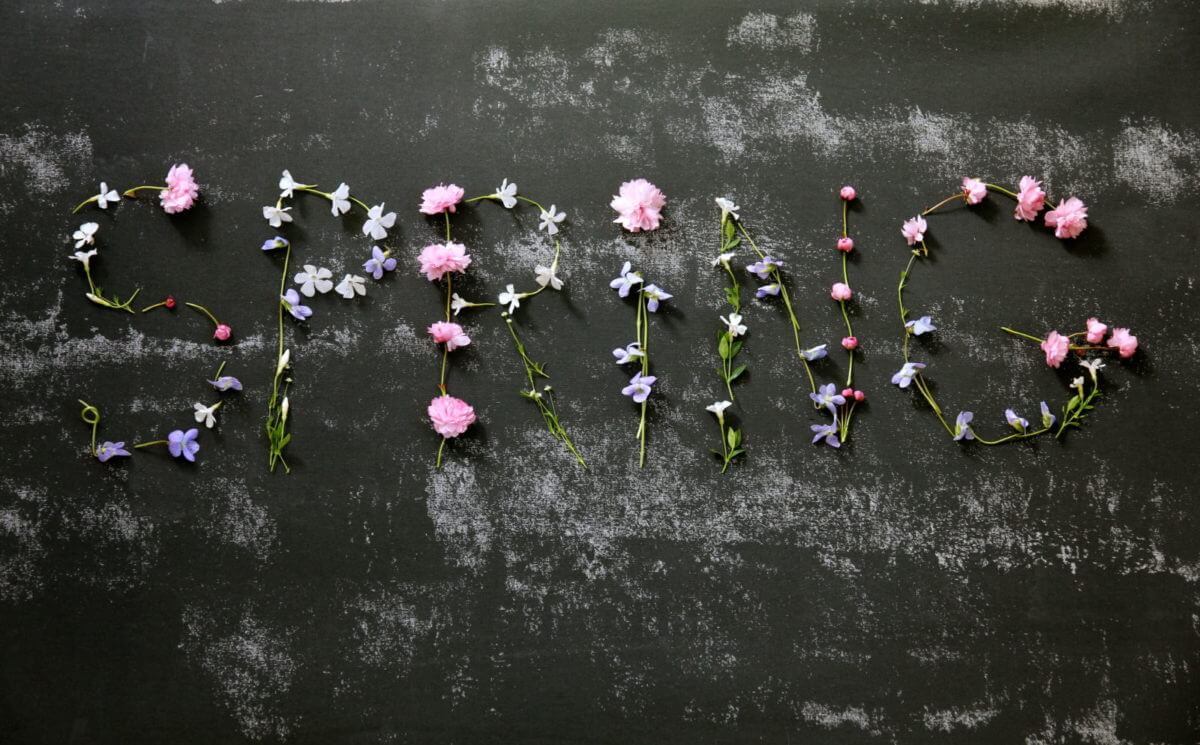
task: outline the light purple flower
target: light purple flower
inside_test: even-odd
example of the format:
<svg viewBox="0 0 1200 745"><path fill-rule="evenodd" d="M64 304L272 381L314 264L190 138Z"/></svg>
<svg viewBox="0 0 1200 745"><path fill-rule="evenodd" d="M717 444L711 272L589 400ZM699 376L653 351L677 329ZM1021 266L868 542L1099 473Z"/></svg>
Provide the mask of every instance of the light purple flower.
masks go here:
<svg viewBox="0 0 1200 745"><path fill-rule="evenodd" d="M1005 416L1008 424L1018 431L1024 433L1026 430L1029 424L1027 420L1017 415L1012 408L1005 409Z"/></svg>
<svg viewBox="0 0 1200 745"><path fill-rule="evenodd" d="M171 455L176 458L182 457L190 462L195 462L195 455L201 447L196 440L199 433L197 428L191 428L185 432L181 430L174 430L168 436L168 449Z"/></svg>
<svg viewBox="0 0 1200 745"><path fill-rule="evenodd" d="M261 249L263 252L287 247L290 245L288 240L280 235L267 240L262 244Z"/></svg>
<svg viewBox="0 0 1200 745"><path fill-rule="evenodd" d="M932 323L931 316L927 315L917 319L911 320L905 323L905 328L909 330L913 335L918 336L928 332L935 331L937 327Z"/></svg>
<svg viewBox="0 0 1200 745"><path fill-rule="evenodd" d="M647 298L647 310L650 312L657 312L660 301L664 301L674 297L661 288L654 284L647 284L644 289L644 293Z"/></svg>
<svg viewBox="0 0 1200 745"><path fill-rule="evenodd" d="M1045 401L1042 401L1040 405L1043 424L1044 427L1048 429L1056 422L1056 417L1050 410Z"/></svg>
<svg viewBox="0 0 1200 745"><path fill-rule="evenodd" d="M285 306L285 309L295 318L302 321L312 316L313 310L307 306L301 304L298 292L294 289L288 289L286 293L280 297Z"/></svg>
<svg viewBox="0 0 1200 745"><path fill-rule="evenodd" d="M368 260L362 265L365 272L370 273L375 280L382 279L384 272L395 270L397 264L396 259L388 256L377 246L372 246L372 258Z"/></svg>
<svg viewBox="0 0 1200 745"><path fill-rule="evenodd" d="M105 462L114 457L127 457L131 455L129 451L124 449L125 443L124 441L113 442L105 441L96 449L95 455L100 462Z"/></svg>
<svg viewBox="0 0 1200 745"><path fill-rule="evenodd" d="M784 262L777 260L770 256L766 256L761 260L756 262L746 267L747 271L757 275L759 279L768 279L772 270L783 266Z"/></svg>
<svg viewBox="0 0 1200 745"><path fill-rule="evenodd" d="M617 290L620 297L627 297L633 285L641 283L643 281L641 276L636 273L631 271L631 263L627 261L624 264L617 278L613 279L610 283L610 287Z"/></svg>
<svg viewBox="0 0 1200 745"><path fill-rule="evenodd" d="M840 442L838 436L838 428L836 420L831 424L811 425L811 430L815 433L812 442L814 444L823 439L827 445L836 448L840 448Z"/></svg>
<svg viewBox="0 0 1200 745"><path fill-rule="evenodd" d="M827 356L827 344L823 344L801 351L801 354L805 360L810 362L821 359Z"/></svg>
<svg viewBox="0 0 1200 745"><path fill-rule="evenodd" d="M836 412L836 406L840 406L846 402L845 397L840 394L834 384L830 383L820 387L818 392L808 394L811 400L819 406L827 407L831 412Z"/></svg>
<svg viewBox="0 0 1200 745"><path fill-rule="evenodd" d="M242 391L243 387L241 383L236 377L230 376L222 376L212 380L207 381L217 390L223 392L231 390Z"/></svg>
<svg viewBox="0 0 1200 745"><path fill-rule="evenodd" d="M767 296L778 296L781 291L781 286L777 283L770 283L772 284L763 285L757 288L755 297L761 299Z"/></svg>
<svg viewBox="0 0 1200 745"><path fill-rule="evenodd" d="M973 413L968 411L962 411L957 415L955 426L955 433L953 438L955 441L968 440L974 440L975 437L969 425L973 419Z"/></svg>
<svg viewBox="0 0 1200 745"><path fill-rule="evenodd" d="M616 364L621 365L627 364L645 356L640 349L640 344L637 342L632 342L624 348L617 348L612 351Z"/></svg>
<svg viewBox="0 0 1200 745"><path fill-rule="evenodd" d="M912 362L906 362L899 371L894 374L891 380L892 383L902 388L907 388L920 370L926 367L926 363Z"/></svg>
<svg viewBox="0 0 1200 745"><path fill-rule="evenodd" d="M639 372L630 379L629 385L622 389L622 395L631 396L634 401L638 403L642 403L646 401L652 390L652 386L656 381L656 376L644 376Z"/></svg>

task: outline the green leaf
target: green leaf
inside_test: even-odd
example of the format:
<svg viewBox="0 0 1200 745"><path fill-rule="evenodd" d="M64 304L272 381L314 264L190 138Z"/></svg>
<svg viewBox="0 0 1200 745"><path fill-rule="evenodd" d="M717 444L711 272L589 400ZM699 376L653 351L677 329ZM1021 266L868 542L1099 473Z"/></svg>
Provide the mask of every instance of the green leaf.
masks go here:
<svg viewBox="0 0 1200 745"><path fill-rule="evenodd" d="M735 380L745 372L747 368L747 366L743 364L735 368L731 373L729 379L729 383Z"/></svg>
<svg viewBox="0 0 1200 745"><path fill-rule="evenodd" d="M742 342L734 342L730 348L730 357L733 357L737 355L742 347Z"/></svg>
<svg viewBox="0 0 1200 745"><path fill-rule="evenodd" d="M739 448L737 448L729 453L728 460L732 461L731 460L736 457L744 453L745 451Z"/></svg>
<svg viewBox="0 0 1200 745"><path fill-rule="evenodd" d="M1080 403L1080 399L1078 394L1069 399L1067 403L1064 410L1064 414L1068 414L1076 408Z"/></svg>
<svg viewBox="0 0 1200 745"><path fill-rule="evenodd" d="M735 230L732 220L726 220L723 227L723 233L725 241L727 242L734 238Z"/></svg>
<svg viewBox="0 0 1200 745"><path fill-rule="evenodd" d="M738 307L740 303L740 287L735 285L733 286L724 287L725 296L728 304L735 307Z"/></svg>
<svg viewBox="0 0 1200 745"><path fill-rule="evenodd" d="M731 428L726 432L726 440L730 448L736 447L738 438L738 430Z"/></svg>
<svg viewBox="0 0 1200 745"><path fill-rule="evenodd" d="M722 334L718 344L718 350L719 356L723 359L728 359L730 351L729 342L729 338L727 334Z"/></svg>

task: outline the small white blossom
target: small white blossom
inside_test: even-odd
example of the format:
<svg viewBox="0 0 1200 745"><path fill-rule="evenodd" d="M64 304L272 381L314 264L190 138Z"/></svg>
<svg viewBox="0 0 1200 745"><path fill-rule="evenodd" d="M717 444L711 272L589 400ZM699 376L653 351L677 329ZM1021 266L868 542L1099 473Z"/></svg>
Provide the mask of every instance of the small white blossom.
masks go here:
<svg viewBox="0 0 1200 745"><path fill-rule="evenodd" d="M206 427L210 429L214 427L216 422L215 417L216 410L222 405L219 400L217 403L207 407L200 403L194 403L194 414L196 423L204 423Z"/></svg>
<svg viewBox="0 0 1200 745"><path fill-rule="evenodd" d="M278 361L275 376L278 377L288 365L290 361L290 349L285 349Z"/></svg>
<svg viewBox="0 0 1200 745"><path fill-rule="evenodd" d="M75 241L75 248L79 249L86 245L94 245L95 239L95 235L98 230L98 224L94 222L88 222L81 225L71 236Z"/></svg>
<svg viewBox="0 0 1200 745"><path fill-rule="evenodd" d="M500 293L499 298L499 304L508 306L507 312L510 314L514 312L514 310L520 306L520 300L523 295L514 291L514 285L508 284L505 292Z"/></svg>
<svg viewBox="0 0 1200 745"><path fill-rule="evenodd" d="M1080 363L1081 367L1087 369L1094 383L1097 381L1097 372L1105 367L1104 363L1099 359L1093 359L1095 360L1083 361Z"/></svg>
<svg viewBox="0 0 1200 745"><path fill-rule="evenodd" d="M558 231L558 223L561 223L567 216L565 212L556 212L556 206L552 204L548 211L542 211L540 215L540 222L538 228L540 230L546 230L549 236L555 235Z"/></svg>
<svg viewBox="0 0 1200 745"><path fill-rule="evenodd" d="M282 198L292 198L294 195L294 189L298 186L303 186L295 182L288 170L284 170L278 184Z"/></svg>
<svg viewBox="0 0 1200 745"><path fill-rule="evenodd" d="M292 217L289 213L291 207L283 208L273 205L262 207L262 214L272 228L279 228L284 223L290 223L294 221Z"/></svg>
<svg viewBox="0 0 1200 745"><path fill-rule="evenodd" d="M732 252L727 252L719 255L711 261L711 265L714 267L721 266L728 269L730 260L736 255Z"/></svg>
<svg viewBox="0 0 1200 745"><path fill-rule="evenodd" d="M108 203L118 203L120 198L117 190L110 190L105 182L101 182L99 192L96 198L96 204L101 209L106 209Z"/></svg>
<svg viewBox="0 0 1200 745"><path fill-rule="evenodd" d="M306 264L302 267L305 271L297 273L294 277L294 282L299 285L301 294L311 298L318 292L323 294L328 292L333 288L332 273L329 269Z"/></svg>
<svg viewBox="0 0 1200 745"><path fill-rule="evenodd" d="M76 251L71 257L71 258L83 264L86 269L90 269L90 259L98 254L96 249L91 249L86 252Z"/></svg>
<svg viewBox="0 0 1200 745"><path fill-rule="evenodd" d="M723 224L731 214L734 220L740 220L737 210L741 209L731 200L723 197L719 197L714 200L722 212L721 221Z"/></svg>
<svg viewBox="0 0 1200 745"><path fill-rule="evenodd" d="M285 396L282 401L281 406L280 425L286 423L287 418L289 411L289 398Z"/></svg>
<svg viewBox="0 0 1200 745"><path fill-rule="evenodd" d="M458 293L452 293L451 302L451 308L455 316L457 316L461 310L467 307L470 307L471 303L462 298Z"/></svg>
<svg viewBox="0 0 1200 745"><path fill-rule="evenodd" d="M357 275L346 274L345 276L337 286L336 291L346 299L353 299L354 295L366 296L366 282L365 278Z"/></svg>
<svg viewBox="0 0 1200 745"><path fill-rule="evenodd" d="M564 284L562 279L557 276L557 260L549 267L539 264L535 268L535 280L539 286L544 287L548 285L555 290L561 290Z"/></svg>
<svg viewBox="0 0 1200 745"><path fill-rule="evenodd" d="M507 179L504 179L501 185L497 190L494 196L500 200L505 208L510 209L516 206L517 202L516 196L517 192L517 184L513 183L509 183Z"/></svg>
<svg viewBox="0 0 1200 745"><path fill-rule="evenodd" d="M331 208L331 213L334 217L348 213L351 209L351 203L349 197L350 189L348 185L343 182L330 194Z"/></svg>
<svg viewBox="0 0 1200 745"><path fill-rule="evenodd" d="M732 402L726 400L722 401L716 402L706 407L706 410L717 416L718 420L723 422L724 414L725 410L732 405Z"/></svg>
<svg viewBox="0 0 1200 745"><path fill-rule="evenodd" d="M744 335L748 329L747 325L742 324L743 316L737 313L730 313L728 318L723 316L719 317L721 321L727 325L730 336L735 338Z"/></svg>
<svg viewBox="0 0 1200 745"><path fill-rule="evenodd" d="M387 236L387 230L394 226L396 219L396 212L383 213L384 203L370 207L368 213L368 218L364 223L362 232L366 235L370 235L373 240L384 240Z"/></svg>

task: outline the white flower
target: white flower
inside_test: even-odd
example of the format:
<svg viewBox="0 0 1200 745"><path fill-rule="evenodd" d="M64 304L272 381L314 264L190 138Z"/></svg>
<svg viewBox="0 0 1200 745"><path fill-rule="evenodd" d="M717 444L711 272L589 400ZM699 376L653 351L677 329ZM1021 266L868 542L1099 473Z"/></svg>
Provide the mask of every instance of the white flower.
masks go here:
<svg viewBox="0 0 1200 745"><path fill-rule="evenodd" d="M513 183L509 183L507 179L504 179L501 185L497 190L494 196L500 200L505 208L512 209L517 203L516 195L517 193L517 184Z"/></svg>
<svg viewBox="0 0 1200 745"><path fill-rule="evenodd" d="M336 291L346 299L352 299L356 294L360 296L365 296L366 292L365 278L357 275L346 274L345 276L337 286Z"/></svg>
<svg viewBox="0 0 1200 745"><path fill-rule="evenodd" d="M281 408L280 425L286 423L287 418L289 411L289 399L285 396L282 401Z"/></svg>
<svg viewBox="0 0 1200 745"><path fill-rule="evenodd" d="M334 216L338 216L349 212L351 208L351 203L349 199L350 188L347 184L343 182L338 187L330 196L331 202L331 211Z"/></svg>
<svg viewBox="0 0 1200 745"><path fill-rule="evenodd" d="M85 267L85 269L90 269L90 258L91 258L98 254L96 249L91 249L86 252L76 251L71 258L82 263Z"/></svg>
<svg viewBox="0 0 1200 745"><path fill-rule="evenodd" d="M275 376L278 377L288 365L290 361L290 349L285 349L278 361Z"/></svg>
<svg viewBox="0 0 1200 745"><path fill-rule="evenodd" d="M94 245L95 237L99 227L97 223L93 222L88 222L83 224L72 234L72 238L76 241L75 246L76 250L86 245Z"/></svg>
<svg viewBox="0 0 1200 745"><path fill-rule="evenodd" d="M99 192L96 198L97 206L101 209L106 209L108 203L118 203L120 198L117 190L109 190L106 182L101 182Z"/></svg>
<svg viewBox="0 0 1200 745"><path fill-rule="evenodd" d="M1081 376L1072 379L1071 387L1079 389L1080 393L1082 394L1083 387L1084 383L1084 378Z"/></svg>
<svg viewBox="0 0 1200 745"><path fill-rule="evenodd" d="M550 267L539 264L535 266L535 280L539 286L544 287L548 285L555 290L561 290L563 286L563 280L558 277L556 273L557 269L557 260L555 260Z"/></svg>
<svg viewBox="0 0 1200 745"><path fill-rule="evenodd" d="M743 316L737 313L731 313L727 318L723 316L718 318L727 325L730 336L735 338L743 335L747 332L748 327L741 323Z"/></svg>
<svg viewBox="0 0 1200 745"><path fill-rule="evenodd" d="M214 427L216 422L214 414L221 405L220 400L216 403L207 407L200 403L195 403L194 408L195 412L194 415L196 423L204 423L206 427L210 429Z"/></svg>
<svg viewBox="0 0 1200 745"><path fill-rule="evenodd" d="M318 292L323 294L328 292L333 288L332 273L329 269L306 264L303 267L304 271L296 274L293 281L300 286L300 292L306 297L312 297Z"/></svg>
<svg viewBox="0 0 1200 745"><path fill-rule="evenodd" d="M723 224L730 214L736 220L740 219L739 215L736 211L740 209L732 200L723 197L719 197L714 200L722 212L721 221Z"/></svg>
<svg viewBox="0 0 1200 745"><path fill-rule="evenodd" d="M272 228L277 228L281 227L282 223L291 223L293 219L289 212L291 207L281 208L278 206L264 206L262 209L262 214Z"/></svg>
<svg viewBox="0 0 1200 745"><path fill-rule="evenodd" d="M281 193L281 197L291 198L294 196L293 189L301 185L294 181L289 171L285 169L278 184Z"/></svg>
<svg viewBox="0 0 1200 745"><path fill-rule="evenodd" d="M505 292L500 293L499 298L499 304L508 306L507 312L511 314L516 308L520 306L520 300L523 295L515 292L513 284L507 284Z"/></svg>
<svg viewBox="0 0 1200 745"><path fill-rule="evenodd" d="M384 240L387 236L387 229L394 226L396 219L396 212L383 213L384 203L369 208L368 217L363 226L362 232L366 235L370 235L373 240Z"/></svg>
<svg viewBox="0 0 1200 745"><path fill-rule="evenodd" d="M554 235L558 232L558 228L557 224L562 222L567 216L565 212L560 212L556 213L556 206L552 204L548 211L545 210L541 212L540 217L541 222L539 224L538 229L547 231L548 235Z"/></svg>
<svg viewBox="0 0 1200 745"><path fill-rule="evenodd" d="M728 252L726 253L722 253L712 260L711 264L713 267L722 266L728 269L730 260L736 255L732 252Z"/></svg>
<svg viewBox="0 0 1200 745"><path fill-rule="evenodd" d="M467 307L470 307L471 303L462 298L458 293L452 293L451 302L451 308L455 316L457 316L461 310Z"/></svg>
<svg viewBox="0 0 1200 745"><path fill-rule="evenodd" d="M719 421L723 421L723 415L725 410L733 404L729 401L726 400L722 401L716 402L706 407L706 410L716 415Z"/></svg>
<svg viewBox="0 0 1200 745"><path fill-rule="evenodd" d="M1104 363L1099 359L1093 359L1095 360L1083 361L1080 363L1081 367L1087 369L1094 383L1097 381L1097 374L1099 370L1105 367Z"/></svg>

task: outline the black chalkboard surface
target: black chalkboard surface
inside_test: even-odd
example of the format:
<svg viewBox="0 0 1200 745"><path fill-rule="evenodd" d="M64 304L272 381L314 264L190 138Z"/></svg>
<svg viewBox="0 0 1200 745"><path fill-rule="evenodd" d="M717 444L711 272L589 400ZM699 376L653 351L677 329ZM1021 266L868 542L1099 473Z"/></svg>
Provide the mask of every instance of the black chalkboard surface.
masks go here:
<svg viewBox="0 0 1200 745"><path fill-rule="evenodd" d="M1200 111L1191 83L1200 71L1200 6L1133 0L896 0L892 2L279 2L263 0L10 0L0 5L0 236L0 401L0 743L1194 743L1200 740L1200 518L1195 480ZM545 293L515 312L529 354L548 364L562 420L590 466L584 471L551 436L522 390L522 368L497 312L463 315L474 342L452 357L451 388L475 405L480 421L433 467L438 440L425 418L440 360L424 329L442 313L442 292L416 273L415 254L444 227L415 209L422 189L447 181L488 194L504 179L570 215L561 226L563 291ZM895 284L909 254L899 223L976 176L1009 185L1027 173L1089 203L1091 227L1073 242L1012 220L1003 197L936 217L929 259L909 281L907 303L938 320L939 334L919 346L940 401L998 432L1007 406L1034 416L1038 400L1060 401L1078 367L1047 369L1037 348L998 329L1074 329L1093 314L1134 329L1142 350L1103 371L1103 399L1083 429L997 448L951 442L919 396L890 384L902 353ZM258 250L276 232L261 218L283 169L330 190L342 181L399 214L390 239L399 268L356 301L316 297L312 320L285 328L292 354L290 474L268 472L263 424L275 355L280 258ZM841 184L860 192L850 215L858 384L868 396L842 449L810 444L814 414L780 306L746 299L747 337L734 409L748 453L722 476L710 403L724 397L714 349L725 277L709 265L718 248L716 196L732 196L759 244L784 260L805 336L837 350L819 369L830 381L844 374L843 320L827 293L837 274ZM475 257L461 291L481 300L531 278L553 249L532 213L475 203L454 215L455 234ZM610 350L633 339L634 310L607 286L625 260L676 295L652 321L655 374L645 468L637 468L636 414ZM90 456L78 398L102 410L101 439L149 440L192 425L192 404L217 400L205 381L222 361L246 386L226 401L193 466L153 448L105 465ZM315 197L295 200L292 260L357 273L368 249L359 212L338 219ZM130 316L91 304L68 237L84 217L102 223L96 281L148 304L169 295L205 304L235 331L230 344L214 344L207 320L185 307ZM168 217L149 196L72 216L69 210L98 187L158 183L173 163L193 166L203 195L196 208ZM648 235L621 232L607 203L623 180L645 176L667 193L664 226Z"/></svg>

